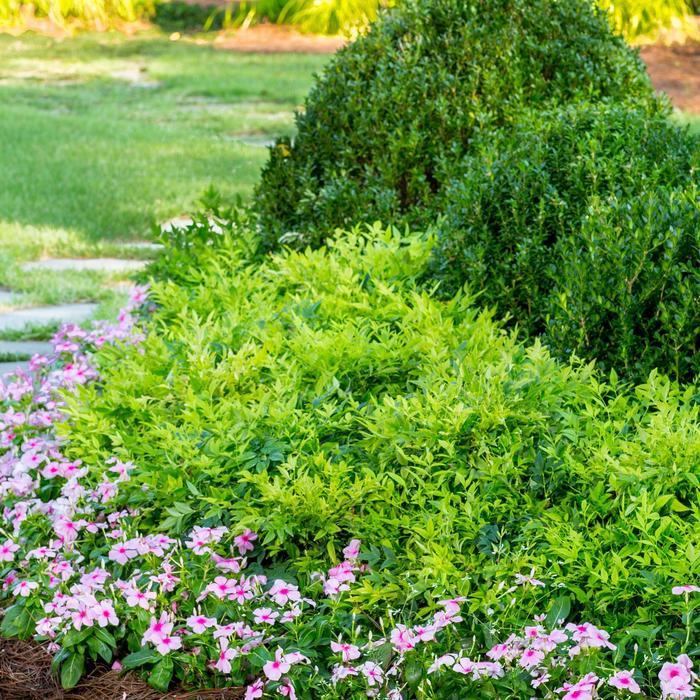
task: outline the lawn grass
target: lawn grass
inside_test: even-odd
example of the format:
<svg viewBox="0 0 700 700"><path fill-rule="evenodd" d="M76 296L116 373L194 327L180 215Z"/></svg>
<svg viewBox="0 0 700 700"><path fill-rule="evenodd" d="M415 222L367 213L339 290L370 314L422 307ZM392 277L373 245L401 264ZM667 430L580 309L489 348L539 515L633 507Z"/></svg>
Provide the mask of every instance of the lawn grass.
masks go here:
<svg viewBox="0 0 700 700"><path fill-rule="evenodd" d="M294 109L301 105L314 75L328 57L297 54L242 54L216 50L211 43L175 41L151 31L131 38L118 33L88 34L64 40L27 34L20 37L0 36L0 285L23 292L26 304L95 300L108 304L114 293L103 287L106 277L92 273L73 273L63 276L20 272L18 262L48 255L99 255L144 256L144 251L121 249L119 242L148 238L153 225L192 209L204 190L213 183L227 201L249 197L267 151L238 139L263 140L292 132Z"/></svg>
<svg viewBox="0 0 700 700"><path fill-rule="evenodd" d="M119 34L100 34L60 41L36 36L0 38L0 228L13 243L36 230L55 231L87 241L145 238L151 224L189 210L205 187L214 183L226 198L249 194L266 156L265 149L240 143L236 138L246 134L278 135L292 130L292 111L301 104L314 72L323 65L324 57L308 55L253 55L217 51L210 45L176 42L157 35L129 38Z"/></svg>
<svg viewBox="0 0 700 700"><path fill-rule="evenodd" d="M700 136L700 115L692 115L686 114L681 116L681 120L688 125L691 131L696 134Z"/></svg>

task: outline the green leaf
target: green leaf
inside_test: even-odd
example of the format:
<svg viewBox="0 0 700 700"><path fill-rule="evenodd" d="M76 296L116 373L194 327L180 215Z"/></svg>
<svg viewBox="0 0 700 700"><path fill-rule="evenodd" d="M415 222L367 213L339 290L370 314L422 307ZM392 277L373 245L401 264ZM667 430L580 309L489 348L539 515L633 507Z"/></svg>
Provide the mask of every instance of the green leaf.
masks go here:
<svg viewBox="0 0 700 700"><path fill-rule="evenodd" d="M409 656L405 666L405 678L408 685L414 688L419 684L423 676L423 663L421 659L413 656Z"/></svg>
<svg viewBox="0 0 700 700"><path fill-rule="evenodd" d="M148 683L154 688L162 692L166 692L170 684L173 675L174 665L172 658L168 656L165 656L155 665L148 679Z"/></svg>
<svg viewBox="0 0 700 700"><path fill-rule="evenodd" d="M116 639L114 637L107 629L98 627L95 632L95 636L107 645L113 649L115 649L117 645Z"/></svg>
<svg viewBox="0 0 700 700"><path fill-rule="evenodd" d="M551 628L557 625L559 620L565 620L570 612L571 606L571 600L566 594L555 599L549 609L546 620L548 627Z"/></svg>
<svg viewBox="0 0 700 700"><path fill-rule="evenodd" d="M52 661L51 667L52 673L57 673L60 666L70 655L71 653L68 649L62 648L54 657Z"/></svg>
<svg viewBox="0 0 700 700"><path fill-rule="evenodd" d="M89 637L93 635L93 628L89 627L84 627L80 630L71 629L69 632L67 632L61 641L61 646L68 648L75 646L86 640Z"/></svg>
<svg viewBox="0 0 700 700"><path fill-rule="evenodd" d="M124 669L132 669L150 663L157 661L161 656L155 649L149 648L143 648L135 652L126 656L122 661L122 665Z"/></svg>
<svg viewBox="0 0 700 700"><path fill-rule="evenodd" d="M75 687L83 674L84 668L84 657L82 653L72 653L64 663L61 668L61 684L64 689L69 689Z"/></svg>
<svg viewBox="0 0 700 700"><path fill-rule="evenodd" d="M111 647L96 636L88 638L87 643L90 650L97 656L103 659L106 663L110 663L113 657L113 653Z"/></svg>

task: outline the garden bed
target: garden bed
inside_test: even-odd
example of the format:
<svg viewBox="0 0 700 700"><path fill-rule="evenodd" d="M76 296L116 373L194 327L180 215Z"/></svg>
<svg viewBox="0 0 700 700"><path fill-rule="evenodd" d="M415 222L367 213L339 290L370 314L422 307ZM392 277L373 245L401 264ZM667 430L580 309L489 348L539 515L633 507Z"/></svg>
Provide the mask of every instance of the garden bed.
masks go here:
<svg viewBox="0 0 700 700"><path fill-rule="evenodd" d="M51 670L52 655L45 645L16 639L0 639L0 699L5 700L114 700L124 698L131 700L237 700L243 696L243 690L232 688L192 691L176 690L163 694L153 689L133 672L122 673L103 667L98 667L76 687L70 690L63 689L57 676Z"/></svg>

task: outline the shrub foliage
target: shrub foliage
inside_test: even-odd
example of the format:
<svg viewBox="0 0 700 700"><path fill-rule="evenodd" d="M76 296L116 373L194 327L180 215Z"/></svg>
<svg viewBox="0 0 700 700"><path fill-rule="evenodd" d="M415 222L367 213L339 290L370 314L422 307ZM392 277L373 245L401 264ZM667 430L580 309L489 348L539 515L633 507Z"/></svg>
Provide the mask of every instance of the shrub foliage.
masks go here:
<svg viewBox="0 0 700 700"><path fill-rule="evenodd" d="M576 352L633 377L644 378L653 367L661 367L678 378L691 379L700 369L698 334L700 326L700 191L698 143L659 112L600 104L570 106L522 120L514 129L480 137L463 165L463 173L447 188L442 205L445 212L434 270L450 289L465 282L480 292L482 301L513 317L528 335L541 334L560 357Z"/></svg>
<svg viewBox="0 0 700 700"><path fill-rule="evenodd" d="M298 133L293 144L282 139L273 150L257 193L264 243L269 248L276 248L281 240L290 243L318 243L335 227L363 221L429 221L434 210L434 197L453 173L453 167L468 150L475 133L513 122L524 104L540 108L579 99L652 99L650 84L639 58L612 32L604 13L585 0L466 0L408 0L399 11L385 13L365 36L338 52L306 100L305 111L297 116Z"/></svg>
<svg viewBox="0 0 700 700"><path fill-rule="evenodd" d="M247 526L258 531L268 552L284 554L299 571L310 571L353 536L373 545L367 556L375 571L356 592L357 601L397 601L405 598L408 577L416 582L409 595L446 592L470 594L470 605L480 607L493 584L532 567L573 592L575 609L611 626L635 624L639 638L654 639L671 605L669 585L693 580L700 570L699 490L700 437L697 395L655 375L631 392L612 380L605 384L591 367L561 365L539 344L522 346L462 293L444 302L416 284L429 260L431 241L377 230L349 233L324 250L286 253L258 263L248 255L240 232L191 251L192 265L178 272L180 283L160 282L152 292L159 305L150 334L139 349L105 348L101 354L103 380L68 398L69 421L63 427L71 457L99 463L112 453L136 463L129 502L163 530L176 535L199 523Z"/></svg>

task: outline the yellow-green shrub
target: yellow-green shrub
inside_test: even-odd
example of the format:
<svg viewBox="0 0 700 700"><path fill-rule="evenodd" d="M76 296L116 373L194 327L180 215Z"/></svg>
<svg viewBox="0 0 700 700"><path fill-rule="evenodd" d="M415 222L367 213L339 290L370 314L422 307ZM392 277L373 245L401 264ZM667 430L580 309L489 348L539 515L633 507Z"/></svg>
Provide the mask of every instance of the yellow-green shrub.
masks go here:
<svg viewBox="0 0 700 700"><path fill-rule="evenodd" d="M68 398L69 421L65 427L72 456L93 463L115 452L140 466L130 503L145 510L153 523L175 533L196 524L237 522L258 529L267 548L308 571L352 536L364 539L375 571L358 596L370 600L402 598L408 574L419 591L467 593L478 607L491 585L531 566L573 592L578 610L612 626L637 624L639 635L655 636L671 604L670 583L692 581L700 572L700 421L696 387L683 388L655 375L634 390L604 379L589 366L559 364L541 345L523 346L462 294L443 302L415 283L429 261L431 241L376 229L348 232L326 250L283 254L260 262L246 252L247 234L212 235L210 244L188 248L189 267L180 266L180 253L164 260L178 266L178 283L166 280L155 285L152 298L160 305L141 349L105 349L101 356L102 382Z"/></svg>

